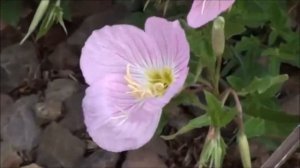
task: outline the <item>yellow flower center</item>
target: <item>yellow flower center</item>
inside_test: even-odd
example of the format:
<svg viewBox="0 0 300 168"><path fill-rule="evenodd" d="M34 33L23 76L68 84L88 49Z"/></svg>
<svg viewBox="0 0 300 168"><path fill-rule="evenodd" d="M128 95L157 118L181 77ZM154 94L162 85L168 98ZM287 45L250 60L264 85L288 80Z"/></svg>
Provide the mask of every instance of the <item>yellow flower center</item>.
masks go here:
<svg viewBox="0 0 300 168"><path fill-rule="evenodd" d="M130 71L130 65L127 65L126 76L125 74L125 79L127 82L127 86L132 90L128 93L132 93L136 98L142 99L148 97L156 97L164 95L164 94L169 86L174 80L174 76L171 68L167 67L159 69L153 69L149 70L146 72L146 76L148 81L146 85L147 86L144 86L140 84L133 79L131 74Z"/></svg>

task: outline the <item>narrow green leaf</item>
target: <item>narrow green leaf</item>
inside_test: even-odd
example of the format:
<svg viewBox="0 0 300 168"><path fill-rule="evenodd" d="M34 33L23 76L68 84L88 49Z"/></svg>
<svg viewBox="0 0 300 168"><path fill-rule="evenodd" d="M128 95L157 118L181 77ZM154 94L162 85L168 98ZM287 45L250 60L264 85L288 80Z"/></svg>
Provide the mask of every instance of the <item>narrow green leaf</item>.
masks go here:
<svg viewBox="0 0 300 168"><path fill-rule="evenodd" d="M25 41L31 34L36 28L40 22L46 12L48 8L48 6L50 2L50 0L41 0L39 5L34 16L27 33L23 39L21 40L20 44L23 44Z"/></svg>
<svg viewBox="0 0 300 168"><path fill-rule="evenodd" d="M214 95L209 92L205 91L205 96L207 104L207 112L211 118L212 124L214 126L220 126L220 116L222 115L221 113L223 112L222 108L221 103Z"/></svg>
<svg viewBox="0 0 300 168"><path fill-rule="evenodd" d="M216 146L215 140L206 140L204 144L203 148L200 155L199 164L199 168L206 167L207 167L206 163L209 162L210 159L212 154L213 154L214 146Z"/></svg>
<svg viewBox="0 0 300 168"><path fill-rule="evenodd" d="M208 126L209 125L211 121L210 122L210 117L207 115L205 114L201 116L193 119L189 121L189 123L183 127L178 131L174 134L166 136L161 136L163 139L168 140L174 139L176 136L186 133L196 128L200 128L206 126Z"/></svg>
<svg viewBox="0 0 300 168"><path fill-rule="evenodd" d="M37 40L46 34L56 21L56 16L57 14L55 10L55 6L53 4L47 11L47 12L39 28L39 30L36 37Z"/></svg>

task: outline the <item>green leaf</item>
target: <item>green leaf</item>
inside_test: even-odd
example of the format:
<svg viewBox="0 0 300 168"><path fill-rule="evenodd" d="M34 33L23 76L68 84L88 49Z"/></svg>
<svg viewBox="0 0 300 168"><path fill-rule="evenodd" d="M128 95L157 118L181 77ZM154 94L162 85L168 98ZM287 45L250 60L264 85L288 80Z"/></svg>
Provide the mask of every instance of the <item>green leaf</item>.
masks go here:
<svg viewBox="0 0 300 168"><path fill-rule="evenodd" d="M59 23L67 35L67 31L66 28L64 24L63 17L63 10L60 5L60 0L57 0L55 4L52 4L48 10L46 15L43 20L40 26L36 39L38 39L45 35L55 23Z"/></svg>
<svg viewBox="0 0 300 168"><path fill-rule="evenodd" d="M225 126L232 121L236 114L236 110L233 108L222 106L221 102L212 94L208 92L204 91L207 104L207 112L211 118L212 122L212 125L218 127L223 127Z"/></svg>
<svg viewBox="0 0 300 168"><path fill-rule="evenodd" d="M268 48L264 50L261 55L264 56L273 56L278 57L280 54L280 52L278 48Z"/></svg>
<svg viewBox="0 0 300 168"><path fill-rule="evenodd" d="M185 86L189 86L196 83L198 80L200 76L203 69L203 67L202 63L199 59L199 57L197 57L193 54L192 53L189 61L189 71L188 76L185 82Z"/></svg>
<svg viewBox="0 0 300 168"><path fill-rule="evenodd" d="M33 32L37 27L47 10L50 2L50 0L42 0L39 5L36 11L27 33L26 33L25 37L21 40L20 44L23 44L25 41Z"/></svg>
<svg viewBox="0 0 300 168"><path fill-rule="evenodd" d="M189 92L184 92L186 91L182 92L174 98L171 101L177 104L178 105L193 105L200 108L203 108L202 105L199 100L196 94Z"/></svg>
<svg viewBox="0 0 300 168"><path fill-rule="evenodd" d="M268 45L273 45L278 37L278 33L274 30L272 30L272 31L269 35L268 41Z"/></svg>
<svg viewBox="0 0 300 168"><path fill-rule="evenodd" d="M248 138L250 138L264 135L265 131L265 120L261 119L262 118L251 117L247 117L246 121L244 122L244 126L245 132Z"/></svg>
<svg viewBox="0 0 300 168"><path fill-rule="evenodd" d="M9 24L13 26L17 26L18 21L19 22L21 14L22 1L16 0L1 0L0 6L1 14L1 20L5 21L4 22Z"/></svg>
<svg viewBox="0 0 300 168"><path fill-rule="evenodd" d="M270 118L269 119L265 119L257 117L247 116L247 118L244 124L245 132L248 138L260 137L272 137L285 138L293 129L297 124L297 122L295 121L290 120L290 122L281 122L269 120Z"/></svg>
<svg viewBox="0 0 300 168"><path fill-rule="evenodd" d="M300 54L300 49L299 44L300 46L300 40L297 32L290 32L292 33L287 33L291 35L290 36L287 40L288 40L287 43L284 43L280 44L279 48L280 52L280 58L282 61L298 67L300 68L300 59L299 52Z"/></svg>
<svg viewBox="0 0 300 168"><path fill-rule="evenodd" d="M55 6L53 4L47 11L46 15L43 19L41 24L39 28L39 30L37 34L36 39L38 39L45 35L53 25L55 23L57 18L56 17L57 14L55 10Z"/></svg>
<svg viewBox="0 0 300 168"><path fill-rule="evenodd" d="M250 50L254 49L260 48L260 42L258 38L253 36L247 37L243 36L245 37L242 37L241 41L236 44L235 48L237 52L248 51L252 51Z"/></svg>
<svg viewBox="0 0 300 168"><path fill-rule="evenodd" d="M242 89L244 87L245 83L243 79L239 77L235 76L231 75L233 76L229 76L226 78L228 83L229 83L231 87L238 91Z"/></svg>
<svg viewBox="0 0 300 168"><path fill-rule="evenodd" d="M279 76L269 77L259 78L255 78L246 88L242 89L241 94L245 94L257 92L260 94L264 93L266 90L273 86L278 84L282 84L284 82L288 79L288 75L277 75Z"/></svg>
<svg viewBox="0 0 300 168"><path fill-rule="evenodd" d="M210 118L207 114L205 114L201 116L193 119L189 121L189 123L183 127L178 131L174 134L166 136L161 136L163 139L168 140L174 139L176 136L186 133L196 128L200 128L206 126L207 126L211 123Z"/></svg>
<svg viewBox="0 0 300 168"><path fill-rule="evenodd" d="M220 122L218 126L220 127L224 127L228 124L233 120L237 113L236 109L234 108L224 107L220 117Z"/></svg>
<svg viewBox="0 0 300 168"><path fill-rule="evenodd" d="M213 68L216 60L216 56L214 55L211 43L211 32L209 28L211 28L211 26L209 26L206 28L201 30L201 31L187 28L186 31L187 38L189 42L191 51L196 57L198 57L197 61L200 61L202 66L204 67Z"/></svg>
<svg viewBox="0 0 300 168"><path fill-rule="evenodd" d="M280 110L278 106L274 100L269 98L264 97L264 95L263 95L253 94L255 95L250 95L246 97L243 101L243 109L245 113L253 117L255 117L270 121L281 123L295 123L299 122L298 118L296 117L291 116Z"/></svg>
<svg viewBox="0 0 300 168"><path fill-rule="evenodd" d="M212 94L206 91L204 91L207 104L207 112L211 118L212 122L212 125L215 126L220 126L220 116L223 111L222 109L221 102Z"/></svg>
<svg viewBox="0 0 300 168"><path fill-rule="evenodd" d="M261 78L255 77L249 84L245 84L245 82L240 78L235 76L231 76L227 77L227 80L232 87L236 90L237 90L239 95L246 96L247 94L251 94L256 93L261 94L265 92L269 89L273 87L273 86L280 85L288 79L288 75L280 75L276 76L269 76Z"/></svg>
<svg viewBox="0 0 300 168"><path fill-rule="evenodd" d="M242 17L239 12L235 12L234 9L231 11L226 15L225 16L226 25L225 26L225 35L226 39L228 39L235 35L237 35L243 33L246 29L244 24L241 24L241 21Z"/></svg>

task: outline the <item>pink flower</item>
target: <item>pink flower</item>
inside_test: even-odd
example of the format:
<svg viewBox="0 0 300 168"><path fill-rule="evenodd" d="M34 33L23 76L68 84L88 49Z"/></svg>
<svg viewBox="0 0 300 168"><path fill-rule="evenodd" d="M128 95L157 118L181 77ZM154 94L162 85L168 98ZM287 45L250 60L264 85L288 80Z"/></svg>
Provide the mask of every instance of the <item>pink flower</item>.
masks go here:
<svg viewBox="0 0 300 168"><path fill-rule="evenodd" d="M226 10L231 7L235 0L194 0L190 11L187 17L187 21L190 27L197 28L202 26L203 25L204 25L215 18L219 15Z"/></svg>
<svg viewBox="0 0 300 168"><path fill-rule="evenodd" d="M189 47L185 34L178 21L170 22L162 18L154 17L150 17L146 22L144 31L134 26L128 25L122 25L106 26L93 32L86 42L83 48L80 63L81 69L85 78L86 82L90 85L87 89L83 102L84 118L88 133L97 144L104 149L115 152L136 149L148 142L152 137L158 125L163 107L169 102L171 98L181 90L188 73Z"/></svg>

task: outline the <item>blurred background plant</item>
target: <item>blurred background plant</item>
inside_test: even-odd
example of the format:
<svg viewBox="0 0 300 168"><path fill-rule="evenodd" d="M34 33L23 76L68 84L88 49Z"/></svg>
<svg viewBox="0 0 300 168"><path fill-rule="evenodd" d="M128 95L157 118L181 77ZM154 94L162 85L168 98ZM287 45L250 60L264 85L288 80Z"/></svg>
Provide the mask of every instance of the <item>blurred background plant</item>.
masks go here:
<svg viewBox="0 0 300 168"><path fill-rule="evenodd" d="M21 44L39 27L38 32L37 30L36 40L37 40L46 34L53 25L54 24L59 23L67 35L67 30L64 24L64 19L70 21L71 21L70 10L68 5L69 1L67 0L40 0L37 8L34 16L28 29L28 31L20 43ZM1 20L13 26L16 26L20 19L22 9L22 5L23 1L19 0L5 0L1 1Z"/></svg>

